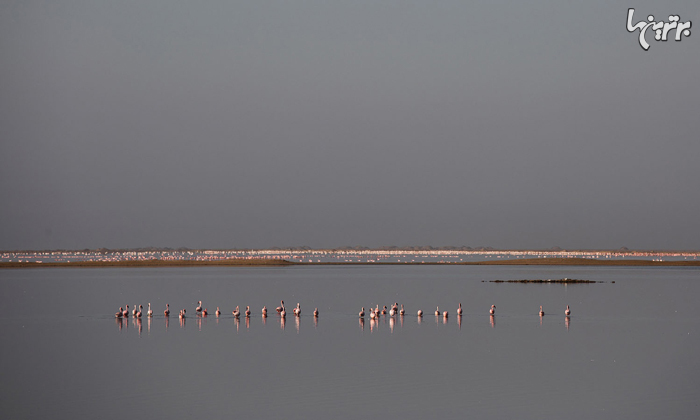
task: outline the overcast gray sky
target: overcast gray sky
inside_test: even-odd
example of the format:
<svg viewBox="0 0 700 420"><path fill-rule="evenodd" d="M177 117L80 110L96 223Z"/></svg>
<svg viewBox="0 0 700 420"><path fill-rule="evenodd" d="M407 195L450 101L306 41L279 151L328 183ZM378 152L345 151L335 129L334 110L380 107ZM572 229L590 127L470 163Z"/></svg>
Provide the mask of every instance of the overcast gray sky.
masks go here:
<svg viewBox="0 0 700 420"><path fill-rule="evenodd" d="M700 249L700 1L590 0L567 4L559 0L507 1L294 1L59 1L0 2L0 249L108 248L158 246L218 248L308 246L460 245L505 248L589 248ZM638 34L626 31L627 8L636 7L635 23L652 13L658 22L673 14L693 23L690 36L680 41L656 42L650 29L648 52L639 47Z"/></svg>

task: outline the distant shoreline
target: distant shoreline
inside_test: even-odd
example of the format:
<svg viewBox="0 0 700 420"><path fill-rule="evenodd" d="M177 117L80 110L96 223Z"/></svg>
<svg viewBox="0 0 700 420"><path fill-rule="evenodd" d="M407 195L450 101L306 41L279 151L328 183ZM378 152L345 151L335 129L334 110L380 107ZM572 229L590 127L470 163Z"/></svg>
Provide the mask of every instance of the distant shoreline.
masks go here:
<svg viewBox="0 0 700 420"><path fill-rule="evenodd" d="M87 268L133 267L191 267L212 266L235 267L260 267L305 266L348 265L358 266L373 265L497 265L517 265L528 266L532 265L545 266L620 266L643 267L700 267L700 261L663 261L641 260L605 260L581 258L533 258L527 259L496 260L471 262L294 262L276 259L231 259L204 261L198 260L163 260L159 259L114 261L89 261L55 262L40 263L36 262L0 262L0 268L54 268L58 267Z"/></svg>

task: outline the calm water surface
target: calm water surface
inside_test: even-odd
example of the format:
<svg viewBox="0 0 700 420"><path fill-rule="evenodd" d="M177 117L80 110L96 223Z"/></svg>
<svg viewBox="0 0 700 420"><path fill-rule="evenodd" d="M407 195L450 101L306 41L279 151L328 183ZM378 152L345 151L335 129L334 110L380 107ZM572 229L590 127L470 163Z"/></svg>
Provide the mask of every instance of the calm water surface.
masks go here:
<svg viewBox="0 0 700 420"><path fill-rule="evenodd" d="M207 418L356 418L386 416L408 419L443 418L496 418L697 419L700 412L700 316L694 308L700 292L700 270L687 268L434 266L320 266L272 268L168 268L32 269L0 271L0 323L2 380L0 384L1 418L182 418L190 415ZM360 322L357 315L361 307L389 305L396 301L405 305L407 316ZM597 280L605 283L569 285L489 283L496 279L553 279L562 277ZM112 315L121 306L152 303L156 317L118 321ZM218 305L225 314L203 318L193 315L198 299L213 313ZM230 311L250 304L253 317L236 321ZM273 311L283 298L290 313L283 323ZM447 320L432 315L437 305L451 313ZM274 313L264 321L259 312L264 304ZM185 307L190 315L181 323L176 312ZM290 314L298 301L303 315L298 319ZM169 303L174 316L163 317L164 303ZM455 310L461 301L465 315L459 320ZM573 312L568 321L562 313L568 303ZM495 318L488 315L490 304L498 305ZM315 306L322 312L317 321L311 315ZM420 320L414 315L419 308L427 314ZM547 314L541 319L537 314L541 304Z"/></svg>

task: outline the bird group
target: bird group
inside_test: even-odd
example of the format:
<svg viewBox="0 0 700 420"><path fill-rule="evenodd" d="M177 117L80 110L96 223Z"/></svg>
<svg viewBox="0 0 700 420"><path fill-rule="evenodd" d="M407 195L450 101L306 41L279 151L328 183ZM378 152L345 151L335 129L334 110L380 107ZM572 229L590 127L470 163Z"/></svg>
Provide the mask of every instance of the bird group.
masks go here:
<svg viewBox="0 0 700 420"><path fill-rule="evenodd" d="M398 302L394 302L390 309L385 304L381 310L378 305L369 309L369 318L376 319L381 315L386 315L387 313L392 317L397 315L404 316L406 312L403 304L399 306ZM118 312L114 313L116 318L129 318L129 305L126 305L126 309L120 307ZM198 305L195 309L196 315L203 316L208 316L208 310L202 306L202 301L198 301ZM138 318L142 317L143 305L135 305L132 314L134 318ZM276 310L280 317L286 317L286 308L282 299ZM449 314L446 310L441 312L438 305L435 311L435 316L441 316L448 319ZM299 302L293 310L293 314L297 317L301 317L301 308ZM241 314L240 307L236 306L232 313L235 318L239 318ZM153 312L151 308L151 303L148 303L148 310L145 315L152 318ZM248 319L251 315L250 306L246 306L244 313ZM166 303L166 307L164 311L164 316L168 317L170 314L169 304ZM179 318L186 318L186 309L179 310ZM460 302L457 311L457 315L461 317L463 313L462 305ZM496 305L491 305L489 312L490 315L495 315ZM268 311L264 305L261 313L263 318L267 317ZM365 314L365 309L363 306L359 313L359 318L364 318ZM571 310L568 304L565 311L565 316L570 316ZM316 307L313 312L313 317L319 317L319 312ZM217 317L222 314L218 306L215 314ZM419 309L417 313L418 318L423 316L423 311ZM539 315L544 316L543 306L540 306Z"/></svg>
<svg viewBox="0 0 700 420"><path fill-rule="evenodd" d="M381 311L378 304L375 308L370 308L369 313L370 318L374 319L378 318L380 314L387 315L387 306L384 306ZM401 317L405 315L404 305L400 304L402 309L398 310L398 303L395 302L392 306L389 312L389 316L394 316L398 313ZM438 305L435 311L435 316L443 316L444 318L448 318L450 312L446 311L441 312ZM460 302L457 310L457 314L460 318L463 314L462 304ZM491 305L489 312L490 315L495 315L496 305ZM363 306L358 314L360 318L364 318L365 314L365 309ZM567 317L571 315L571 310L568 304L564 313ZM424 312L420 309L416 312L418 317L422 317ZM539 316L544 316L545 314L541 305L540 305Z"/></svg>

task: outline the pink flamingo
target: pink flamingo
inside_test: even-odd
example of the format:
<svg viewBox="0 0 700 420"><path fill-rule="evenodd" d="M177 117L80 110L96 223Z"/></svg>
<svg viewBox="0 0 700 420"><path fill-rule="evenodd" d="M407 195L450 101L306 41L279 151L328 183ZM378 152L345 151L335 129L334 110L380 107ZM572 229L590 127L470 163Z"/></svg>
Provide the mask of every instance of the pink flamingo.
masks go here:
<svg viewBox="0 0 700 420"><path fill-rule="evenodd" d="M170 312L169 308L169 304L166 303L166 309L164 310L164 314L166 317L169 316Z"/></svg>
<svg viewBox="0 0 700 420"><path fill-rule="evenodd" d="M565 311L565 316L570 316L571 312L568 304L567 307Z"/></svg>
<svg viewBox="0 0 700 420"><path fill-rule="evenodd" d="M460 302L459 304L459 308L458 306L457 312L458 316L461 316L463 312L462 308L462 304Z"/></svg>
<svg viewBox="0 0 700 420"><path fill-rule="evenodd" d="M364 307L362 307L361 311L359 313L359 317L362 318L364 317L365 313Z"/></svg>
<svg viewBox="0 0 700 420"><path fill-rule="evenodd" d="M232 313L234 317L238 318L240 316L240 312L239 307L238 305L235 310Z"/></svg>
<svg viewBox="0 0 700 420"><path fill-rule="evenodd" d="M217 317L221 315L221 312L218 306L217 309L215 313Z"/></svg>
<svg viewBox="0 0 700 420"><path fill-rule="evenodd" d="M495 305L491 305L491 307L489 311L490 314L493 315L495 314L495 310L496 306Z"/></svg>
<svg viewBox="0 0 700 420"><path fill-rule="evenodd" d="M540 316L544 316L545 314L545 313L542 308L542 306L540 306L539 315Z"/></svg>
<svg viewBox="0 0 700 420"><path fill-rule="evenodd" d="M247 305L245 313L247 319L248 318L249 318L251 313L249 305L248 307Z"/></svg>

